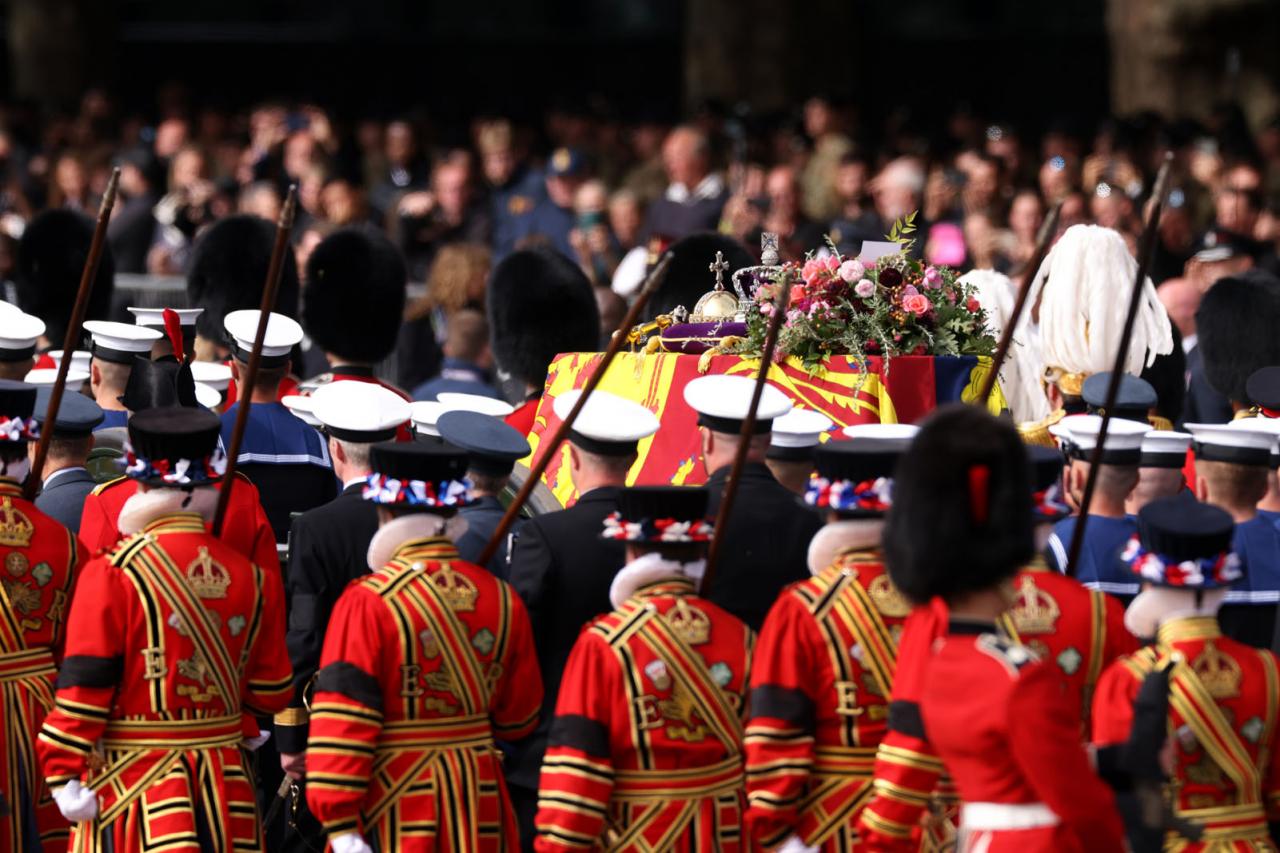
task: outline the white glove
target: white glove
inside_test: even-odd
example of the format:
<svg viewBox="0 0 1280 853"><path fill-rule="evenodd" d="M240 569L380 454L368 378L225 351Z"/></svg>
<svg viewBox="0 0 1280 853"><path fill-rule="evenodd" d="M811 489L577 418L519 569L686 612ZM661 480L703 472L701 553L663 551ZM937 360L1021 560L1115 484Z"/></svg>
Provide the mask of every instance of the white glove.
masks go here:
<svg viewBox="0 0 1280 853"><path fill-rule="evenodd" d="M270 739L271 735L271 731L262 731L257 735L252 737L242 738L242 744L246 750L252 752L256 751Z"/></svg>
<svg viewBox="0 0 1280 853"><path fill-rule="evenodd" d="M332 853L373 853L372 849L358 832L349 832L329 837Z"/></svg>
<svg viewBox="0 0 1280 853"><path fill-rule="evenodd" d="M63 816L72 823L88 821L94 819L98 813L98 801L96 793L92 789L84 788L79 780L73 779L53 794L55 800Z"/></svg>
<svg viewBox="0 0 1280 853"><path fill-rule="evenodd" d="M786 838L779 846L774 849L774 853L818 853L819 848L809 846L803 843L797 835L793 834Z"/></svg>

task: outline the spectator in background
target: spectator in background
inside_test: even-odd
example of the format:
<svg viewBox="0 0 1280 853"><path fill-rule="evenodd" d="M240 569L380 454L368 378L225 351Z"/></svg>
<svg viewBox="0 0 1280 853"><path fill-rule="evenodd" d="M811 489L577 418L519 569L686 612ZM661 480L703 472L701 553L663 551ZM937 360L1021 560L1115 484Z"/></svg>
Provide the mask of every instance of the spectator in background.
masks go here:
<svg viewBox="0 0 1280 853"><path fill-rule="evenodd" d="M432 267L425 294L407 305L405 319L397 348L398 385L412 389L437 373L441 360L441 343L447 338L448 318L465 307L483 311L492 255L484 244L454 243L441 248Z"/></svg>
<svg viewBox="0 0 1280 853"><path fill-rule="evenodd" d="M1044 220L1045 213L1044 206L1038 193L1031 189L1024 189L1017 192L1014 196L1009 210L1008 221L1011 243L1008 249L1008 259L1011 270L1021 270L1033 257L1039 231Z"/></svg>
<svg viewBox="0 0 1280 853"><path fill-rule="evenodd" d="M97 201L91 193L84 163L76 153L64 153L55 160L49 195L49 207L67 208L91 215L97 215Z"/></svg>
<svg viewBox="0 0 1280 853"><path fill-rule="evenodd" d="M146 272L147 254L151 246L156 226L153 208L159 196L155 183L157 173L155 160L145 148L137 147L126 150L116 160L121 169L118 198L108 227L107 236L116 260L117 272L139 274Z"/></svg>
<svg viewBox="0 0 1280 853"><path fill-rule="evenodd" d="M575 195L588 179L588 167L586 155L578 149L562 147L555 150L547 162L545 181L546 195L535 208L527 223L527 232L517 246L524 246L530 238L554 249L570 259L577 259L578 254L571 240L571 234L579 224L574 208Z"/></svg>
<svg viewBox="0 0 1280 853"><path fill-rule="evenodd" d="M639 197L633 190L622 189L613 193L609 198L608 209L609 226L618 244L620 252L624 254L640 244L640 236L644 219L644 207Z"/></svg>
<svg viewBox="0 0 1280 853"><path fill-rule="evenodd" d="M813 96L804 104L803 121L805 133L812 142L812 153L796 181L801 191L800 208L808 220L827 222L840 212L841 202L835 188L836 173L845 157L853 152L853 143L843 131L838 113L833 102L825 96Z"/></svg>
<svg viewBox="0 0 1280 853"><path fill-rule="evenodd" d="M632 128L628 136L634 165L627 171L622 180L622 188L634 193L642 205L647 207L663 195L668 181L663 160L663 142L666 135L664 127L656 121L644 120Z"/></svg>
<svg viewBox="0 0 1280 853"><path fill-rule="evenodd" d="M996 214L1000 205L1001 180L1000 161L994 157L983 152L974 152L965 169L965 180L961 196L966 213L979 213L991 216Z"/></svg>
<svg viewBox="0 0 1280 853"><path fill-rule="evenodd" d="M620 296L608 287L597 286L593 288L595 298L600 317L601 334L599 347L601 351L606 350L614 332L618 330L627 312L627 302Z"/></svg>
<svg viewBox="0 0 1280 853"><path fill-rule="evenodd" d="M606 208L608 200L607 190L602 181L592 179L585 182L577 188L574 198L575 223L569 234L569 242L574 252L573 256L594 285L608 285L621 257L619 246L610 229Z"/></svg>
<svg viewBox="0 0 1280 853"><path fill-rule="evenodd" d="M395 212L400 195L427 188L429 174L428 163L421 153L413 127L407 120L396 120L387 125L384 137L384 158L383 171L370 193L370 204L379 221L384 221Z"/></svg>
<svg viewBox="0 0 1280 853"><path fill-rule="evenodd" d="M274 222L278 219L282 204L280 193L276 186L270 182L260 181L246 187L241 191L237 206L237 212L249 214Z"/></svg>
<svg viewBox="0 0 1280 853"><path fill-rule="evenodd" d="M1039 183L1041 195L1049 204L1064 200L1072 193L1080 189L1079 163L1074 157L1070 158L1062 154L1055 154L1044 161L1039 171Z"/></svg>
<svg viewBox="0 0 1280 853"><path fill-rule="evenodd" d="M158 227L148 259L148 271L154 274L165 275L180 274L185 268L194 238L201 227L213 222L215 218L214 204L215 187L208 177L207 162L202 152L193 146L185 146L175 153L169 163L169 191L159 202L154 209Z"/></svg>
<svg viewBox="0 0 1280 853"><path fill-rule="evenodd" d="M334 228L366 223L370 218L363 191L343 178L337 178L327 182L320 191L319 202L320 217L325 223Z"/></svg>
<svg viewBox="0 0 1280 853"><path fill-rule="evenodd" d="M546 196L543 173L527 164L523 151L518 149L512 125L503 119L484 123L477 133L477 147L480 153L482 171L489 188L490 215L492 222L492 245L495 258L500 259L514 250L517 240L528 232L528 221L534 209Z"/></svg>
<svg viewBox="0 0 1280 853"><path fill-rule="evenodd" d="M440 370L434 377L415 388L412 399L434 401L440 392L460 392L501 399L500 395L492 383L492 358L489 346L489 333L487 321L483 312L472 308L461 308L448 317L446 335L443 345L443 360Z"/></svg>
<svg viewBox="0 0 1280 853"><path fill-rule="evenodd" d="M1184 353L1190 354L1197 342L1195 315L1200 303L1202 293L1190 280L1183 278L1171 278L1159 285L1157 295L1166 310L1170 320L1179 332Z"/></svg>
<svg viewBox="0 0 1280 853"><path fill-rule="evenodd" d="M1088 205L1084 194L1078 191L1070 191L1062 200L1057 231L1059 236L1070 227L1077 224L1085 224L1090 223Z"/></svg>
<svg viewBox="0 0 1280 853"><path fill-rule="evenodd" d="M835 193L839 202L838 213L828 226L828 235L842 253L856 255L863 240L880 238L879 221L869 195L870 167L864 158L854 155L848 155L841 160L835 174Z"/></svg>
<svg viewBox="0 0 1280 853"><path fill-rule="evenodd" d="M779 249L783 260L803 261L806 253L823 244L823 228L812 221L801 212L800 197L800 182L796 170L789 166L777 166L768 173L765 185L768 205L760 230L775 233L779 236ZM760 234L756 232L745 241L750 245L759 245Z"/></svg>
<svg viewBox="0 0 1280 853"><path fill-rule="evenodd" d="M710 143L703 132L689 124L672 129L663 146L663 163L669 183L662 198L652 203L646 215L645 236L658 234L675 241L692 233L716 229L727 199L727 191L723 179L712 171Z"/></svg>
<svg viewBox="0 0 1280 853"><path fill-rule="evenodd" d="M408 264L410 279L420 281L427 278L437 253L445 246L455 243L488 244L491 230L488 213L475 201L470 158L463 152L455 152L438 162L433 172L430 190L411 192L404 195L397 205L399 242Z"/></svg>

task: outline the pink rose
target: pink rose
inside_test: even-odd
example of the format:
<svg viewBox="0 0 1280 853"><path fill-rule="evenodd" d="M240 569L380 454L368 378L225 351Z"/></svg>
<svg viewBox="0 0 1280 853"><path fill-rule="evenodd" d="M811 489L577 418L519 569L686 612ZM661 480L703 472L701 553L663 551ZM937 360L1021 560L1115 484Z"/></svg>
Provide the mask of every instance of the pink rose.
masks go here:
<svg viewBox="0 0 1280 853"><path fill-rule="evenodd" d="M865 299L871 297L875 291L875 284L869 279L863 278L855 285L854 290L857 296Z"/></svg>
<svg viewBox="0 0 1280 853"><path fill-rule="evenodd" d="M828 255L824 260L825 266L828 271L834 272L838 271L841 266L841 263L838 257L834 255Z"/></svg>
<svg viewBox="0 0 1280 853"><path fill-rule="evenodd" d="M813 284L819 279L826 270L826 268L822 261L817 259L810 259L803 264L801 275L806 283Z"/></svg>
<svg viewBox="0 0 1280 853"><path fill-rule="evenodd" d="M919 292L918 289L911 285L906 285L903 289L902 294L904 298L910 296L914 296L920 293Z"/></svg>
<svg viewBox="0 0 1280 853"><path fill-rule="evenodd" d="M926 268L923 275L925 287L935 289L941 286L943 280L941 272L935 267L931 266Z"/></svg>
<svg viewBox="0 0 1280 853"><path fill-rule="evenodd" d="M800 285L793 285L790 290L789 297L789 304L794 305L801 301L807 297L807 292L804 286Z"/></svg>
<svg viewBox="0 0 1280 853"><path fill-rule="evenodd" d="M902 304L904 310L911 312L918 316L922 316L930 310L931 304L927 297L917 293L904 297Z"/></svg>
<svg viewBox="0 0 1280 853"><path fill-rule="evenodd" d="M852 283L864 277L865 273L865 268L858 260L854 259L843 262L839 268L839 275L841 279L847 283Z"/></svg>
<svg viewBox="0 0 1280 853"><path fill-rule="evenodd" d="M762 316L767 317L772 317L774 310L774 305L770 302L760 303L759 310Z"/></svg>

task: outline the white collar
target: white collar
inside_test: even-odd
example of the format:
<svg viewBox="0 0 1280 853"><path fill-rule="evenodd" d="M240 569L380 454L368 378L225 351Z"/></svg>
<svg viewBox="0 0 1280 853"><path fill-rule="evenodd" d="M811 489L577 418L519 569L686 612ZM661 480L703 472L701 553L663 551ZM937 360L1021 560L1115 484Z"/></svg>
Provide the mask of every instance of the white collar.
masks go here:
<svg viewBox="0 0 1280 853"><path fill-rule="evenodd" d="M1198 345L1198 334L1196 333L1195 333L1182 337L1181 344L1184 354L1188 354Z"/></svg>
<svg viewBox="0 0 1280 853"><path fill-rule="evenodd" d="M1159 626L1172 620L1192 616L1216 616L1227 594L1227 589L1204 590L1197 607L1194 591L1157 586L1142 591L1131 601L1124 613L1124 624L1131 634L1141 639L1148 639L1156 636Z"/></svg>
<svg viewBox="0 0 1280 853"><path fill-rule="evenodd" d="M610 588L610 600L614 607L618 608L640 588L665 579L684 579L693 580L696 589L700 585L705 569L705 560L699 560L688 563L683 563L664 559L659 552L650 552L627 564L615 575Z"/></svg>
<svg viewBox="0 0 1280 853"><path fill-rule="evenodd" d="M200 487L189 492L172 488L158 488L145 492L140 491L129 497L121 508L117 522L117 529L126 536L139 532L149 523L164 516L182 512L197 513L208 523L213 519L218 499L218 491L211 487Z"/></svg>
<svg viewBox="0 0 1280 853"><path fill-rule="evenodd" d="M367 564L372 571L378 571L387 564L402 545L412 540L443 536L455 543L467 530L467 522L460 514L448 519L432 513L411 513L392 520L382 525L371 539L367 553Z"/></svg>
<svg viewBox="0 0 1280 853"><path fill-rule="evenodd" d="M356 484L362 484L367 482L367 475L361 475L342 482L343 486L342 491L344 491L352 486Z"/></svg>
<svg viewBox="0 0 1280 853"><path fill-rule="evenodd" d="M808 565L811 575L817 575L833 564L838 553L848 549L877 550L880 546L884 521L877 519L851 519L829 523L818 531L811 540L808 550Z"/></svg>
<svg viewBox="0 0 1280 853"><path fill-rule="evenodd" d="M64 474L78 471L87 472L87 469L83 466L72 466L55 471L44 480L43 487L47 489L52 482Z"/></svg>
<svg viewBox="0 0 1280 853"><path fill-rule="evenodd" d="M723 179L717 173L711 173L701 180L691 192L685 184L679 183L673 183L668 186L665 195L666 199L678 203L687 203L714 198L722 194L724 187Z"/></svg>

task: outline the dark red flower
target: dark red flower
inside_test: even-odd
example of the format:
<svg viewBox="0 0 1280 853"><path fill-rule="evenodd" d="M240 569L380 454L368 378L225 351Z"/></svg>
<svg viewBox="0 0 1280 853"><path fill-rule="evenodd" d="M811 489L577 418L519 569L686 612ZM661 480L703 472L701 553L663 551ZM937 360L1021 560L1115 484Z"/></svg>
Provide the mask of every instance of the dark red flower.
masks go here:
<svg viewBox="0 0 1280 853"><path fill-rule="evenodd" d="M903 278L901 273L897 270L892 268L886 268L879 273L878 280L879 284L888 287L895 287L902 283Z"/></svg>

